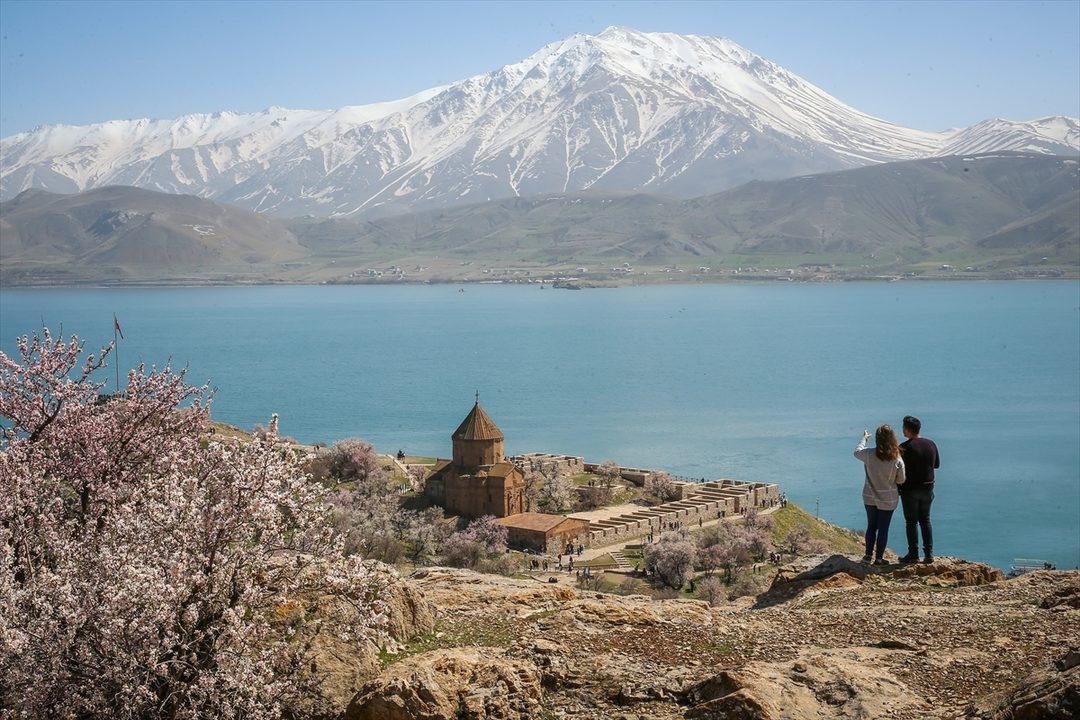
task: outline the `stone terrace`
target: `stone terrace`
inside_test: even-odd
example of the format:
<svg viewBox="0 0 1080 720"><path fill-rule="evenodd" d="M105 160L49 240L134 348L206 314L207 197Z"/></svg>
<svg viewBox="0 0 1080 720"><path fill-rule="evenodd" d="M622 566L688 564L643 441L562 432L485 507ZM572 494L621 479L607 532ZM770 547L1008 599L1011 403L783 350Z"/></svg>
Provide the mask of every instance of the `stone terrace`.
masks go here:
<svg viewBox="0 0 1080 720"><path fill-rule="evenodd" d="M589 520L589 528L586 536L589 547L597 547L621 542L661 530L675 522L685 526L722 517L729 517L742 514L750 507L765 508L775 506L780 499L779 485L770 483L756 483L723 479L700 483L686 483L685 498L650 507L646 507L605 519L581 518Z"/></svg>

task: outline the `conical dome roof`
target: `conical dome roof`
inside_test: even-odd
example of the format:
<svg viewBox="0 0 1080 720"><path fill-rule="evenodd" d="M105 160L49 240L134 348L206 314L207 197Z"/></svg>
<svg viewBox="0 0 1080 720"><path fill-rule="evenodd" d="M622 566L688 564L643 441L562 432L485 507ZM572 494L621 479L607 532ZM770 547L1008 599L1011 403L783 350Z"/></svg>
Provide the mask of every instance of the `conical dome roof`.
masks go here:
<svg viewBox="0 0 1080 720"><path fill-rule="evenodd" d="M503 440L504 436L501 431L490 418L477 401L473 408L452 435L452 439L459 440Z"/></svg>

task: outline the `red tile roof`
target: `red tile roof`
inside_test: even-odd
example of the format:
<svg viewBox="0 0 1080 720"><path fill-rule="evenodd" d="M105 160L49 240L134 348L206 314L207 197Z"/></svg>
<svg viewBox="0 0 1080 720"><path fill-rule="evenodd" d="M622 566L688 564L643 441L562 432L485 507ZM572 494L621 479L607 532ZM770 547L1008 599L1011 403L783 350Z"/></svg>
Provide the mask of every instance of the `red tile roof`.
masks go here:
<svg viewBox="0 0 1080 720"><path fill-rule="evenodd" d="M477 402L469 413L452 435L452 439L471 440L503 440L504 436L499 429Z"/></svg>
<svg viewBox="0 0 1080 720"><path fill-rule="evenodd" d="M527 512L496 519L496 522L505 526L543 532L548 532L567 522L588 527L588 521L565 517L566 516L531 512Z"/></svg>

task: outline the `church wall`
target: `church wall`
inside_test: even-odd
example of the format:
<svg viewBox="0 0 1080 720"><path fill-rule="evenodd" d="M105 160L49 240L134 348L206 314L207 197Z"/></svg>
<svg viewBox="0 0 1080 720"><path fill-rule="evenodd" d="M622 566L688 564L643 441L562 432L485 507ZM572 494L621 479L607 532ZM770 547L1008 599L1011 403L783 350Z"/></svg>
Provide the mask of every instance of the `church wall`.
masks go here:
<svg viewBox="0 0 1080 720"><path fill-rule="evenodd" d="M468 440L454 439L453 444L454 465L460 468L473 468L493 465L502 460L504 443L500 440Z"/></svg>
<svg viewBox="0 0 1080 720"><path fill-rule="evenodd" d="M524 512L524 487L520 476L513 475L504 480L499 478L451 475L446 478L443 506L451 513L473 518L485 515L500 517Z"/></svg>

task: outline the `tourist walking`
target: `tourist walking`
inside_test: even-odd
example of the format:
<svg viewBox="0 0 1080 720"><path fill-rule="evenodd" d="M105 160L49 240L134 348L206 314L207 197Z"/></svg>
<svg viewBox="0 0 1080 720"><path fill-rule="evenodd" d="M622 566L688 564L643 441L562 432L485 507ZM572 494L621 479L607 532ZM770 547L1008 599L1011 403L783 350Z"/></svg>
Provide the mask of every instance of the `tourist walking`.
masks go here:
<svg viewBox="0 0 1080 720"><path fill-rule="evenodd" d="M925 563L933 563L933 544L930 511L934 496L935 472L941 465L937 446L932 440L921 436L921 421L916 417L908 415L903 419L902 432L906 439L900 446L906 470L906 482L899 488L906 528L908 552L900 561L909 564L919 560L918 546L919 533L921 532Z"/></svg>
<svg viewBox="0 0 1080 720"><path fill-rule="evenodd" d="M877 428L875 436L876 447L866 448L871 433L865 429L862 439L854 451L854 457L864 463L865 481L862 496L867 515L867 525L863 563L887 564L883 558L887 543L889 527L892 515L899 501L898 487L905 482L905 467L894 431L889 425L883 424Z"/></svg>

